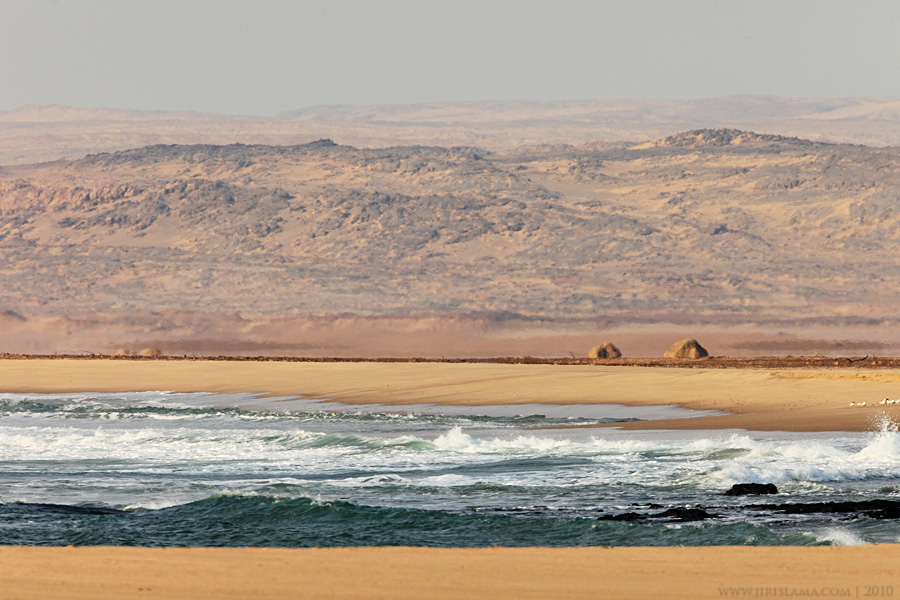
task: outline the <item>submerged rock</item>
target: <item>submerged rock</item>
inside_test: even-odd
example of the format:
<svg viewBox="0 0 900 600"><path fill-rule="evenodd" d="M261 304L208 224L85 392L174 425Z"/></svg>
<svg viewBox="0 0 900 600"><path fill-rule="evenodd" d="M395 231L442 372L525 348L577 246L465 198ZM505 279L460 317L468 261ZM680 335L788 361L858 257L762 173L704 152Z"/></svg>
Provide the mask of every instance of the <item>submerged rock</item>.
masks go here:
<svg viewBox="0 0 900 600"><path fill-rule="evenodd" d="M799 503L760 505L749 507L758 510L771 510L789 514L854 514L858 517L863 516L875 519L900 519L900 501L890 500L869 500L865 501L845 501L833 502Z"/></svg>
<svg viewBox="0 0 900 600"><path fill-rule="evenodd" d="M634 512L627 512L614 515L603 515L597 518L598 520L607 521L627 521L631 522L635 521L639 521L647 518L647 515Z"/></svg>
<svg viewBox="0 0 900 600"><path fill-rule="evenodd" d="M719 515L712 514L700 508L675 507L655 514L631 512L627 512L614 515L603 515L597 518L603 521L615 521L638 522L646 521L652 519L668 519L680 522L685 522L698 521L713 518L718 518Z"/></svg>
<svg viewBox="0 0 900 600"><path fill-rule="evenodd" d="M717 518L719 515L712 514L702 509L696 508L672 508L653 516L657 518L668 518L683 522L699 521L711 518Z"/></svg>

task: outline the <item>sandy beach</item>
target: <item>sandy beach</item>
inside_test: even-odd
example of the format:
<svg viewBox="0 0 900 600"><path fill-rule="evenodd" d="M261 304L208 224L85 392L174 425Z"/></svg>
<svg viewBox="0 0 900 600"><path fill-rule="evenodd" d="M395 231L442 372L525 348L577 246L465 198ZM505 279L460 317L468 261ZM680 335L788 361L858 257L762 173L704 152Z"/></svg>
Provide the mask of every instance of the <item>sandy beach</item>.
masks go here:
<svg viewBox="0 0 900 600"><path fill-rule="evenodd" d="M866 546L862 547L774 548L620 548L510 549L347 548L292 550L264 549L27 548L0 547L0 576L3 597L21 600L167 598L204 599L363 598L378 599L457 598L678 599L748 597L891 597L898 592L895 562L898 550L897 546Z"/></svg>
<svg viewBox="0 0 900 600"><path fill-rule="evenodd" d="M797 596L889 597L895 593L897 545L871 545L851 547L549 548L428 549L420 548L240 549L171 549L104 547L0 547L0 580L3 598L274 598L297 597L348 598L550 598L699 598ZM833 369L756 370L544 365L467 364L62 360L1 360L0 393L112 392L162 390L185 392L249 392L277 396L289 408L291 398L329 399L346 403L485 405L547 403L569 404L618 403L638 406L670 404L729 413L720 416L618 424L630 428L735 428L798 431L863 431L877 428L879 417L900 415L900 406L878 406L879 399L900 397L900 373L891 370ZM865 408L848 404L866 402Z"/></svg>
<svg viewBox="0 0 900 600"><path fill-rule="evenodd" d="M382 404L405 405L423 403L475 406L507 404L622 404L634 406L679 405L687 408L722 411L727 415L623 424L623 428L722 429L732 428L765 431L864 431L876 429L881 416L900 417L900 405L878 405L883 398L900 399L900 371L891 369L865 369L836 367L831 369L725 369L630 367L594 365L495 364L345 362L159 361L62 359L58 360L0 360L0 392L115 392L160 390L182 392L256 393L275 396L333 400L351 404Z"/></svg>

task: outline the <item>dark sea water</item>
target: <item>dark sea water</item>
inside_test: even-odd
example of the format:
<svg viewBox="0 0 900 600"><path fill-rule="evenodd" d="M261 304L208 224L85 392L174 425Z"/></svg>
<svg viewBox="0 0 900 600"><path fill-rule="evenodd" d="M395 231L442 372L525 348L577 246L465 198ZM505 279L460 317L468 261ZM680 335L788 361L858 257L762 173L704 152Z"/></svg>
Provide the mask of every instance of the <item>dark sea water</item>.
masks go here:
<svg viewBox="0 0 900 600"><path fill-rule="evenodd" d="M900 437L892 423L874 423L872 433L787 434L725 431L677 432L569 428L565 426L653 417L652 410L615 407L542 407L462 409L423 407L416 412L378 407L355 410L332 403L259 401L253 397L149 392L122 394L0 394L0 545L260 546L281 547L400 545L442 546L797 545L900 542L900 521L890 507L900 508ZM738 482L774 482L782 492L775 496L728 497L724 492ZM823 503L887 501L882 507ZM812 510L785 510L783 505L804 505Z"/></svg>

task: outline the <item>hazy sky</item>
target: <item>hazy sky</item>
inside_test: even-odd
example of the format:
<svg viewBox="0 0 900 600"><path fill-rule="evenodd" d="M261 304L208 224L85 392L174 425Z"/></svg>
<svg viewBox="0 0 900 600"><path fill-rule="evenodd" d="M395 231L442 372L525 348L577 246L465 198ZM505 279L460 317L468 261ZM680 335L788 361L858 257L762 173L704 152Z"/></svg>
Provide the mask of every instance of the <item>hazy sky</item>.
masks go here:
<svg viewBox="0 0 900 600"><path fill-rule="evenodd" d="M618 1L406 0L249 1L227 0L0 0L0 111L27 104L60 104L76 106L199 111L261 115L321 104L367 104L500 99L556 100L602 98L697 98L736 94L768 94L794 96L900 96L900 0L622 0Z"/></svg>

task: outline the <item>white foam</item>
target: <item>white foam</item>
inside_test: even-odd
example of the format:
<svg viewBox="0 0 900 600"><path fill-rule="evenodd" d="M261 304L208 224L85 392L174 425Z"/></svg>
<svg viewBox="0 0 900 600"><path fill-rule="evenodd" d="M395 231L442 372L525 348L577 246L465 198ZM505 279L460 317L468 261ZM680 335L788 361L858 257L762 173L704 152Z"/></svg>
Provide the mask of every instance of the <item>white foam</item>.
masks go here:
<svg viewBox="0 0 900 600"><path fill-rule="evenodd" d="M328 484L335 487L349 488L393 486L402 485L412 485L413 481L395 473L385 473L371 476L351 477L347 477L339 479L328 480Z"/></svg>
<svg viewBox="0 0 900 600"><path fill-rule="evenodd" d="M463 432L461 426L457 426L434 440L434 445L437 450L465 453L479 453L496 454L517 453L540 454L555 454L561 451L570 452L579 449L569 441L537 436L496 437L485 439L479 439Z"/></svg>
<svg viewBox="0 0 900 600"><path fill-rule="evenodd" d="M0 467L33 477L0 480L0 493L8 500L64 502L71 499L157 507L199 499L223 489L244 493L282 482L304 496L370 494L422 493L439 505L454 488L477 484L533 488L544 503L550 496L544 490L562 490L567 499L571 490L638 489L651 498L658 490L721 491L738 482L772 482L788 489L828 492L841 482L900 480L900 433L890 423L872 434L751 434L744 432L634 432L611 429L526 430L508 421L463 420L466 426L451 425L459 420L409 415L393 418L355 418L344 413L319 413L312 418L290 413L252 413L229 411L193 411L201 404L219 401L207 395L178 395L156 392L124 395L83 394L36 398L32 395L0 395L9 414L0 419ZM33 417L10 409L27 399L61 406L59 411L37 407ZM49 461L64 464L74 483L55 481ZM140 407L191 407L186 413L143 413Z"/></svg>
<svg viewBox="0 0 900 600"><path fill-rule="evenodd" d="M810 534L821 542L829 542L833 545L840 546L851 546L864 545L868 543L858 535L843 527L828 527Z"/></svg>
<svg viewBox="0 0 900 600"><path fill-rule="evenodd" d="M423 485L438 487L451 487L467 485L473 482L472 478L457 474L442 474L423 478L419 481Z"/></svg>

